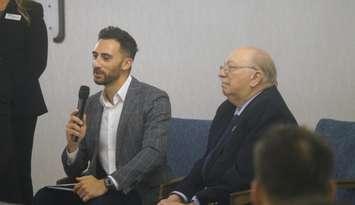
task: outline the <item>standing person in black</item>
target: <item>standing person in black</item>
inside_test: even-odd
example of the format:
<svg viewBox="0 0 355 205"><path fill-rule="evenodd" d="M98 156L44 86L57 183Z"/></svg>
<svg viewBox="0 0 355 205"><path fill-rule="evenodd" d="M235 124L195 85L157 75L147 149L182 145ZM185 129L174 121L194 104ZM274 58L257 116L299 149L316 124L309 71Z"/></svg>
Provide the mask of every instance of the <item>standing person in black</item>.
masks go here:
<svg viewBox="0 0 355 205"><path fill-rule="evenodd" d="M214 118L209 131L209 136L207 150L203 157L195 163L191 171L171 194L168 198L159 202L159 205L172 205L185 204L204 205L210 202L216 202L221 205L225 205L229 204L229 194L233 192L249 189L254 175L253 171L252 154L253 147L256 141L263 132L270 127L279 124L297 124L296 120L288 108L277 88L276 69L274 64L269 54L260 49L252 47L243 47L232 52L220 68L219 73L222 91L227 98L219 107Z"/></svg>
<svg viewBox="0 0 355 205"><path fill-rule="evenodd" d="M47 32L43 17L43 9L41 5L33 1L25 0L0 0L0 106L0 125L1 133L0 137L1 141L0 146L0 175L2 178L0 185L0 201L13 203L30 204L32 203L33 192L31 176L31 160L34 132L38 116L47 112L39 82L39 78L45 69L47 62Z"/></svg>

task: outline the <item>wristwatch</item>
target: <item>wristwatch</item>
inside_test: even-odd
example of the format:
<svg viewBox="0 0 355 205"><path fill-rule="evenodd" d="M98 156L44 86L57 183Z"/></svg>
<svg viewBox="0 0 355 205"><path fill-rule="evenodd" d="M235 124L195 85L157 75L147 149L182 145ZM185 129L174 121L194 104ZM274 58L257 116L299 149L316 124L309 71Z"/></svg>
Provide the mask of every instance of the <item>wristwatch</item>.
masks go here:
<svg viewBox="0 0 355 205"><path fill-rule="evenodd" d="M113 182L110 177L106 177L105 179L104 177L104 184L109 191L117 190L116 189L116 188Z"/></svg>

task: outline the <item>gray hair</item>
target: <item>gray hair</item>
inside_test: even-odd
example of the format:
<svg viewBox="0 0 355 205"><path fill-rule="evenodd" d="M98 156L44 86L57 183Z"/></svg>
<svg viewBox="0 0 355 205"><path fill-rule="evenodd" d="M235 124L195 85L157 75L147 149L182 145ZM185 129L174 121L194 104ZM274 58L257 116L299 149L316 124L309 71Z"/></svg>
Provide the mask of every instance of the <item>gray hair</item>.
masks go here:
<svg viewBox="0 0 355 205"><path fill-rule="evenodd" d="M266 83L270 85L276 85L277 87L277 74L276 67L270 55L265 51L261 49L256 49L256 53L253 59L253 61L256 65L264 74L266 78L265 84Z"/></svg>

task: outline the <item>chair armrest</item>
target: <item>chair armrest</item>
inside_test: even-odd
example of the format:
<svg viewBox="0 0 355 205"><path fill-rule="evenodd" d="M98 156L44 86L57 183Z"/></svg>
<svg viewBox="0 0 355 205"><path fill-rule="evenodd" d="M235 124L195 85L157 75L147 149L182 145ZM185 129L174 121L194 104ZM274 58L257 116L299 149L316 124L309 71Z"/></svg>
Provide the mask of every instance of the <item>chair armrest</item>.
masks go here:
<svg viewBox="0 0 355 205"><path fill-rule="evenodd" d="M235 192L231 194L230 193L231 201L231 205L247 205L251 204L250 197L250 190L246 190L246 191ZM174 191L174 189L177 185L184 177L179 177L171 180L166 183L160 185L159 200L166 198L170 192Z"/></svg>
<svg viewBox="0 0 355 205"><path fill-rule="evenodd" d="M76 183L77 181L73 178L68 177L64 177L62 178L57 180L56 183L58 185L63 184Z"/></svg>
<svg viewBox="0 0 355 205"><path fill-rule="evenodd" d="M175 178L171 180L166 183L164 183L160 185L159 198L160 200L168 197L169 193L173 191L178 184L184 177L177 177L179 178Z"/></svg>
<svg viewBox="0 0 355 205"><path fill-rule="evenodd" d="M348 179L344 180L336 180L336 182L337 188L344 189L354 189L355 187L355 179Z"/></svg>
<svg viewBox="0 0 355 205"><path fill-rule="evenodd" d="M246 190L246 191L235 192L230 195L231 199L231 205L246 205L251 204L250 195L251 190L250 192L250 190Z"/></svg>

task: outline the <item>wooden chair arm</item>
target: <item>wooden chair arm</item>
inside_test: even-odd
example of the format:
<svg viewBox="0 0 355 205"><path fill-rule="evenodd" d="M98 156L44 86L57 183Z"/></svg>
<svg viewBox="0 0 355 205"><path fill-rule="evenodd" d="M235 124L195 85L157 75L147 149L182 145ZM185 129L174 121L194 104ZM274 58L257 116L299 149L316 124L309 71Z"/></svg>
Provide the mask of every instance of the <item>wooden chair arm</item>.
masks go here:
<svg viewBox="0 0 355 205"><path fill-rule="evenodd" d="M250 195L251 190L250 192L250 190L246 190L246 191L235 192L231 194L230 193L231 201L231 205L247 205L251 204Z"/></svg>
<svg viewBox="0 0 355 205"><path fill-rule="evenodd" d="M246 191L235 192L230 195L231 197L231 205L246 205L250 204L250 190L246 190ZM160 185L160 189L159 198L160 200L166 198L170 192L172 192L177 185L184 177L179 177L171 180L164 184ZM209 204L214 204L212 203L211 203Z"/></svg>
<svg viewBox="0 0 355 205"><path fill-rule="evenodd" d="M336 184L337 188L344 189L354 189L355 187L355 179L347 179L343 180L336 180Z"/></svg>

